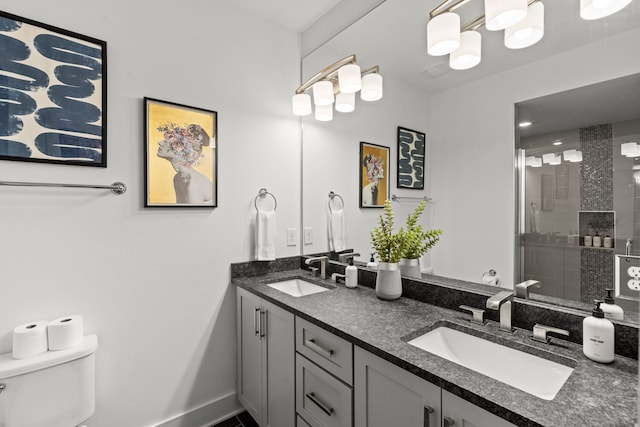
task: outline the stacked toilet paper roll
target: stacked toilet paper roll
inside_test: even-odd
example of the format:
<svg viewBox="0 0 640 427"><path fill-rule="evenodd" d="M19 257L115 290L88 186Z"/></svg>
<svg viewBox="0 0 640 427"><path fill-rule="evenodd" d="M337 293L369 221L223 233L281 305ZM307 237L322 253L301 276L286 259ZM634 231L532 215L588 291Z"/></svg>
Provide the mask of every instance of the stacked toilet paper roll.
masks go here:
<svg viewBox="0 0 640 427"><path fill-rule="evenodd" d="M46 352L48 348L47 326L48 322L46 321L37 321L24 324L16 327L13 332L12 358L17 359L21 359L37 355Z"/></svg>
<svg viewBox="0 0 640 427"><path fill-rule="evenodd" d="M54 351L67 349L81 344L83 340L83 319L81 315L73 315L69 316L65 316L50 322L47 324L48 344L48 349Z"/></svg>

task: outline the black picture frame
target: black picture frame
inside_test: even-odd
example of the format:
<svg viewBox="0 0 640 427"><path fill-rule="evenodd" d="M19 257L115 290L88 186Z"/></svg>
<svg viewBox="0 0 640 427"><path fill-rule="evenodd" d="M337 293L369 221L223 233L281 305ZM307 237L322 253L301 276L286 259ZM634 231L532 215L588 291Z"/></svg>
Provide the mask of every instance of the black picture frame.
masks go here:
<svg viewBox="0 0 640 427"><path fill-rule="evenodd" d="M425 156L426 140L426 135L422 132L398 126L397 131L397 188L408 189L416 189L420 190L424 189Z"/></svg>
<svg viewBox="0 0 640 427"><path fill-rule="evenodd" d="M217 148L218 122L218 113L214 111L148 97L144 97L144 207L214 208L218 206L218 152Z"/></svg>
<svg viewBox="0 0 640 427"><path fill-rule="evenodd" d="M0 11L0 50L4 58L0 65L0 98L11 102L0 102L0 160L5 160L102 167L107 167L107 46L105 41L15 15Z"/></svg>
<svg viewBox="0 0 640 427"><path fill-rule="evenodd" d="M360 142L359 169L359 208L383 208L385 200L389 198L389 167L390 149L391 148L366 142Z"/></svg>

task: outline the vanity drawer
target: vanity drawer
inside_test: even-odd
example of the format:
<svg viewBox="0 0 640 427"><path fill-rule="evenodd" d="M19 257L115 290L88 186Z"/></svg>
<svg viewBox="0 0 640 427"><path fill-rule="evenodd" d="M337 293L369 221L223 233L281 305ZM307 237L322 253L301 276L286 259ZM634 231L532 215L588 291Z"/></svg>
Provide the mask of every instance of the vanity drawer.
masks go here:
<svg viewBox="0 0 640 427"><path fill-rule="evenodd" d="M352 425L352 404L353 396L351 388L335 378L319 367L299 354L296 354L296 406L298 414L304 418L311 427L348 427Z"/></svg>
<svg viewBox="0 0 640 427"><path fill-rule="evenodd" d="M299 427L312 427L299 415L297 415L296 418L296 426Z"/></svg>
<svg viewBox="0 0 640 427"><path fill-rule="evenodd" d="M296 317L296 351L300 353L343 381L350 385L353 385L353 347L351 343L309 322Z"/></svg>

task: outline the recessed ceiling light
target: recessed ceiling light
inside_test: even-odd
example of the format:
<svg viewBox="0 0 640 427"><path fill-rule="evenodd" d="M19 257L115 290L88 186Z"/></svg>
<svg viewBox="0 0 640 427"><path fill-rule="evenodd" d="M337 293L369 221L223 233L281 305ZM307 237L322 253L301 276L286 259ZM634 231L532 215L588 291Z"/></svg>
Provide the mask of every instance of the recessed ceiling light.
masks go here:
<svg viewBox="0 0 640 427"><path fill-rule="evenodd" d="M524 121L519 123L519 127L526 127L532 125L532 122L526 121Z"/></svg>
<svg viewBox="0 0 640 427"><path fill-rule="evenodd" d="M557 146L558 145L562 145L563 142L561 141L555 141L554 140L553 145Z"/></svg>

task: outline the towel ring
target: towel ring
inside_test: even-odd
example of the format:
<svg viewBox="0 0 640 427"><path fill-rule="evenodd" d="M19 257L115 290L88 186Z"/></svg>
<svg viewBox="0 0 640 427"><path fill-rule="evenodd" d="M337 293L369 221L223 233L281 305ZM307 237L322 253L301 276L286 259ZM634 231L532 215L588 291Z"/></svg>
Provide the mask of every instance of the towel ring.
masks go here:
<svg viewBox="0 0 640 427"><path fill-rule="evenodd" d="M331 207L331 201L335 199L333 198L339 198L342 204L342 209L344 209L344 201L342 197L338 194L337 194L332 191L330 191L328 195L329 199L328 202L328 206L330 211L334 211L333 210Z"/></svg>
<svg viewBox="0 0 640 427"><path fill-rule="evenodd" d="M258 194L254 200L254 204L257 211L261 211L260 210L257 203L259 198L265 198L268 194L272 197L274 201L274 205L273 210L274 212L277 208L277 200L273 194L269 192L268 192L266 188L261 188Z"/></svg>

